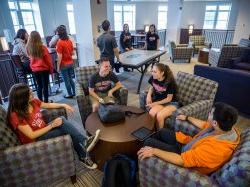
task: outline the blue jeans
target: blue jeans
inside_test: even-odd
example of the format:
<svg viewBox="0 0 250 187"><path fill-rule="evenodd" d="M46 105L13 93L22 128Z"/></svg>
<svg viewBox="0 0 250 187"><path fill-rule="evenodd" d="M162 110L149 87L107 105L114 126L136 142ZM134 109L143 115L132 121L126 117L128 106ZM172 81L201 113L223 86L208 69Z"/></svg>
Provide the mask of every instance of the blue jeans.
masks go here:
<svg viewBox="0 0 250 187"><path fill-rule="evenodd" d="M67 90L68 95L71 96L75 95L75 84L72 78L73 73L74 75L74 70L73 65L68 65L64 67L62 67L61 72L63 78L65 83L65 86Z"/></svg>
<svg viewBox="0 0 250 187"><path fill-rule="evenodd" d="M51 130L45 134L36 139L39 141L49 139L68 134L71 136L73 143L74 148L80 158L82 158L86 156L86 152L84 151L82 146L80 144L84 145L86 140L86 137L79 132L65 117L61 117L63 121L62 125Z"/></svg>

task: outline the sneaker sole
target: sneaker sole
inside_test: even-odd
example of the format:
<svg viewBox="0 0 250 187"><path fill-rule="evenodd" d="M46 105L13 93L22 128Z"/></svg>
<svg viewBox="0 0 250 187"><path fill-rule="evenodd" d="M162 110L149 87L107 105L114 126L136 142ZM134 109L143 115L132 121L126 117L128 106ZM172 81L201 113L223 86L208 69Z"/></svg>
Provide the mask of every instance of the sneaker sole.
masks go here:
<svg viewBox="0 0 250 187"><path fill-rule="evenodd" d="M99 128L96 132L95 137L91 144L88 146L86 151L89 152L92 150L98 141L100 136L100 130Z"/></svg>
<svg viewBox="0 0 250 187"><path fill-rule="evenodd" d="M97 168L97 164L94 163L92 166L89 166L84 163L82 163L86 168L91 169L96 169Z"/></svg>

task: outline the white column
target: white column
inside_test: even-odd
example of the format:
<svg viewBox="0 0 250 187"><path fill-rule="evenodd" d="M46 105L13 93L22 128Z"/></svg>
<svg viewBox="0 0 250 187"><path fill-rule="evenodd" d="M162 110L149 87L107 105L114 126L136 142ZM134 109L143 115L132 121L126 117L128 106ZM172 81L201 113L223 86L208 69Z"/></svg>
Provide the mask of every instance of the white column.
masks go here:
<svg viewBox="0 0 250 187"><path fill-rule="evenodd" d="M90 0L73 0L74 14L75 18L76 32L76 40L78 44L78 50L79 66L84 66L95 65L94 58L93 37L92 26L91 9Z"/></svg>
<svg viewBox="0 0 250 187"><path fill-rule="evenodd" d="M167 33L166 42L168 42L168 40L173 41L177 43L179 43L180 25L181 16L182 10L183 0L168 0L168 10L167 27Z"/></svg>

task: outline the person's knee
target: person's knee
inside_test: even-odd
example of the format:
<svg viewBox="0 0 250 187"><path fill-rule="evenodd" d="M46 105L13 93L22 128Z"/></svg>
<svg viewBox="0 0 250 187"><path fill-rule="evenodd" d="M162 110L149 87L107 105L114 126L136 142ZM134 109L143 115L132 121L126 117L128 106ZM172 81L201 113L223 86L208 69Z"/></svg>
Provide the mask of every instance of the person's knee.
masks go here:
<svg viewBox="0 0 250 187"><path fill-rule="evenodd" d="M99 104L98 103L94 103L92 106L92 110L93 112L97 112L98 108L99 108Z"/></svg>
<svg viewBox="0 0 250 187"><path fill-rule="evenodd" d="M165 117L160 111L158 114L157 112L157 121L159 122L160 121L164 121Z"/></svg>
<svg viewBox="0 0 250 187"><path fill-rule="evenodd" d="M152 138L148 138L143 142L143 146L151 146L152 139L151 141Z"/></svg>

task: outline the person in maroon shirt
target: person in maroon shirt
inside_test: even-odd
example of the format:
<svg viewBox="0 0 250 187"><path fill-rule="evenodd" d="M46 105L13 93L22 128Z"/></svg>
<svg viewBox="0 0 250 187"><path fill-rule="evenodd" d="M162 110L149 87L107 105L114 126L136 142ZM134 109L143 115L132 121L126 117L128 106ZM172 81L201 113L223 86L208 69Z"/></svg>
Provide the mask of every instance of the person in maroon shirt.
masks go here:
<svg viewBox="0 0 250 187"><path fill-rule="evenodd" d="M49 73L53 73L53 69L52 60L50 55L46 46L43 45L40 35L37 31L32 31L28 39L27 47L27 51L30 58L30 66L35 77L37 84L37 91L38 97L41 101L48 102L48 98L49 96L48 92L49 84Z"/></svg>
<svg viewBox="0 0 250 187"><path fill-rule="evenodd" d="M12 86L9 96L9 104L8 108L7 117L8 124L17 135L21 143L25 144L33 142L52 138L67 134L71 136L74 148L78 155L80 160L86 167L94 170L97 166L88 156L88 152L92 150L95 145L98 141L100 133L99 128L94 135L96 136L86 137L75 128L68 120L63 117L59 117L47 124L44 121L40 112L41 108L59 108L64 107L67 111L72 113L74 111L72 107L66 104L52 103L44 103L39 100L34 98L32 92L27 85L23 83L19 83Z"/></svg>

